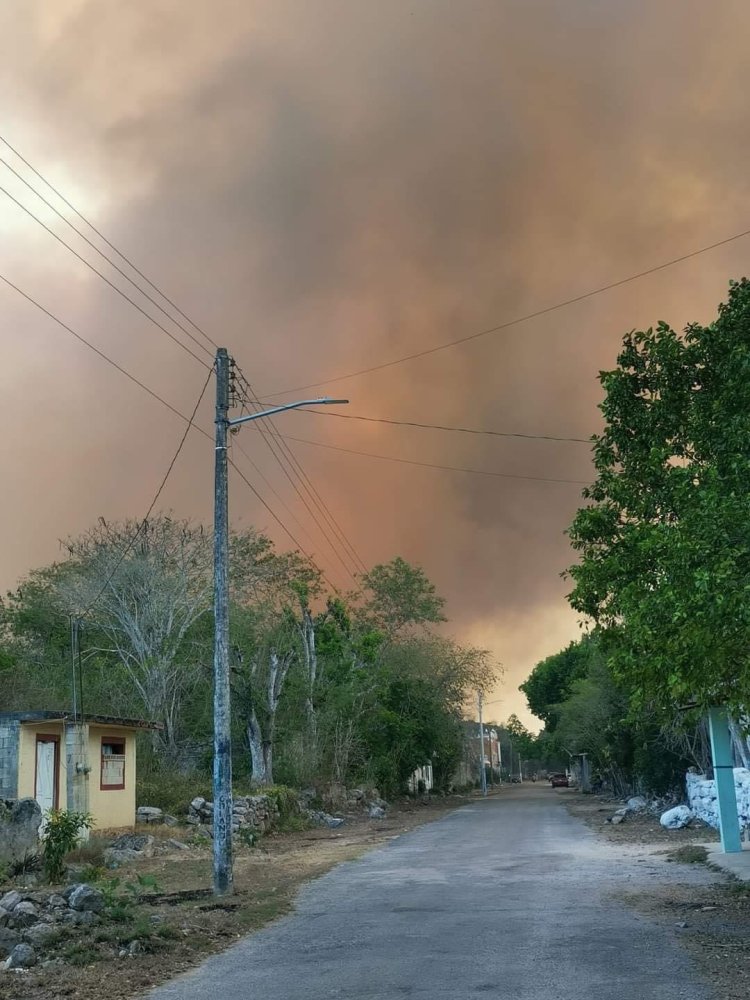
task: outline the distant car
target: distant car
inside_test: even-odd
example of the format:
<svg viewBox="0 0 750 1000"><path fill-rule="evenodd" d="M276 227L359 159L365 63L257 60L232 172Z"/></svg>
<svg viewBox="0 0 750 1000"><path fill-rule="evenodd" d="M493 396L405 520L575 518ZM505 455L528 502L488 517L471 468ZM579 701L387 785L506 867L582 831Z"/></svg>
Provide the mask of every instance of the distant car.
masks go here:
<svg viewBox="0 0 750 1000"><path fill-rule="evenodd" d="M553 774L550 779L551 787L565 787L565 788L569 787L569 780L567 775L562 773Z"/></svg>
<svg viewBox="0 0 750 1000"><path fill-rule="evenodd" d="M511 783L521 783L521 779L517 776L513 776L512 778L511 776Z"/></svg>

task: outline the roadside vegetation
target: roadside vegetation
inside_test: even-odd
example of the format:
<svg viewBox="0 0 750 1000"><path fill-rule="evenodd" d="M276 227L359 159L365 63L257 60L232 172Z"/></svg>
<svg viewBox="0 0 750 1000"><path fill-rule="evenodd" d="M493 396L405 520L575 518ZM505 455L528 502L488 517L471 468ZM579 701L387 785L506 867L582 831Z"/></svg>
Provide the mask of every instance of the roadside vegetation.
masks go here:
<svg viewBox="0 0 750 1000"><path fill-rule="evenodd" d="M489 687L497 670L486 651L457 643L438 630L444 621L444 602L422 570L398 558L360 575L357 589L346 595L329 592L318 567L297 552L279 552L266 536L250 528L231 536L231 672L233 692L233 768L238 788L285 786L296 788L367 785L390 797L406 792L409 777L418 766L432 764L436 789L449 789L463 750L461 723L468 693ZM143 524L99 522L92 530L64 544L65 559L32 573L0 603L0 681L4 709L71 709L70 622L80 618L82 702L86 712L143 718L160 723L161 730L139 739L138 801L180 815L195 795L209 793L211 780L212 542L209 530L163 513Z"/></svg>
<svg viewBox="0 0 750 1000"><path fill-rule="evenodd" d="M711 759L703 716L712 705L728 706L737 760L748 767L747 707L750 702L750 601L750 507L750 281L731 283L728 298L710 325L691 324L680 334L661 322L655 328L627 334L615 368L601 373L603 430L592 438L596 477L568 533L580 560L568 571L574 587L568 598L589 630L585 637L539 664L522 687L532 711L546 723L537 748L542 757L564 766L571 754L588 753L594 779L621 796L636 791L661 795L681 785L688 766L705 772Z"/></svg>

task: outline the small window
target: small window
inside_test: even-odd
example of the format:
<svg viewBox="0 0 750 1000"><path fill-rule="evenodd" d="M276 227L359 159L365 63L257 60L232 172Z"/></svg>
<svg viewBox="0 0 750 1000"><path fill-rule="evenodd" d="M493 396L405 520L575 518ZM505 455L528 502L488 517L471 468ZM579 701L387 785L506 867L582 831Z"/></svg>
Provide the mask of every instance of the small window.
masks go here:
<svg viewBox="0 0 750 1000"><path fill-rule="evenodd" d="M102 790L110 790L125 789L125 741L121 739L103 738L101 754L101 781L100 786Z"/></svg>

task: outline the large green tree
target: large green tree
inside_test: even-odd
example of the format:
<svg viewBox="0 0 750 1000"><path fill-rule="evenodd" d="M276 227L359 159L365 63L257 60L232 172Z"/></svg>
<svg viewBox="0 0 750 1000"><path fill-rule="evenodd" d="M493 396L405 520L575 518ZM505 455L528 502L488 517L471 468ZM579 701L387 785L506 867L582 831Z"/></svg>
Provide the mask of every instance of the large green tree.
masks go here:
<svg viewBox="0 0 750 1000"><path fill-rule="evenodd" d="M570 600L576 609L595 620L616 676L627 680L632 702L672 710L677 705L726 703L738 709L750 703L750 504L750 283L745 279L731 285L728 299L711 325L692 324L680 335L663 323L652 329L627 335L615 369L602 373L604 430L595 440L596 481L584 494L589 503L579 511L569 532L581 561L570 570L575 584Z"/></svg>
<svg viewBox="0 0 750 1000"><path fill-rule="evenodd" d="M559 705L569 696L573 683L586 675L592 654L592 643L590 638L586 637L578 642L572 642L563 650L546 658L537 664L525 682L520 685L520 690L525 694L530 711L545 723L545 731L549 733L555 730L559 713Z"/></svg>

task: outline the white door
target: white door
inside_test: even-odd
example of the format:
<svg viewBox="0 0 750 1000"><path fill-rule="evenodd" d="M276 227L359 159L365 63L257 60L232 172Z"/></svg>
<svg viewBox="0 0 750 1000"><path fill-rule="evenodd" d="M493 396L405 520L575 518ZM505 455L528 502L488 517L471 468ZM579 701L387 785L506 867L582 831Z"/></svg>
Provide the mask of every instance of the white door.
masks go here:
<svg viewBox="0 0 750 1000"><path fill-rule="evenodd" d="M56 807L55 796L56 741L38 739L36 746L36 799L40 806L43 814Z"/></svg>

